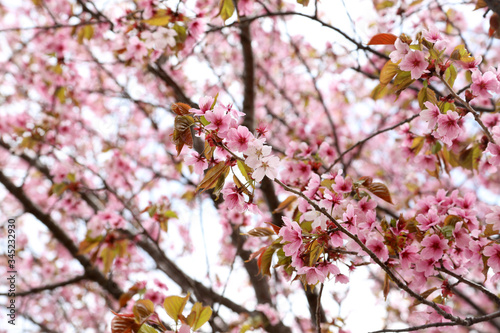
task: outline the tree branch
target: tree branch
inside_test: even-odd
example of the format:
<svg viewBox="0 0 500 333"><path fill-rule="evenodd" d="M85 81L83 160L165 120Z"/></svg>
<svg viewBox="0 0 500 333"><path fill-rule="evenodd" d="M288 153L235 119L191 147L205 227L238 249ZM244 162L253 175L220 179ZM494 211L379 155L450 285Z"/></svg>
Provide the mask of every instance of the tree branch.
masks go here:
<svg viewBox="0 0 500 333"><path fill-rule="evenodd" d="M85 270L85 276L89 279L98 283L103 289L108 291L117 301L123 292L114 281L105 277L100 270L93 266L89 259L85 256L78 253L78 248L73 242L71 238L67 235L63 229L59 227L56 221L54 221L50 215L45 213L34 203L30 200L22 188L23 187L18 187L0 170L0 181L5 187L23 206L25 211L31 214L35 217L47 227L55 238L65 247L76 260L78 260Z"/></svg>
<svg viewBox="0 0 500 333"><path fill-rule="evenodd" d="M16 296L20 296L21 297L30 295L38 293L45 291L57 289L57 288L62 287L73 284L75 284L86 279L86 275L84 274L62 282L45 285L46 286L36 287L26 291L16 292ZM8 293L0 293L0 296L8 296Z"/></svg>

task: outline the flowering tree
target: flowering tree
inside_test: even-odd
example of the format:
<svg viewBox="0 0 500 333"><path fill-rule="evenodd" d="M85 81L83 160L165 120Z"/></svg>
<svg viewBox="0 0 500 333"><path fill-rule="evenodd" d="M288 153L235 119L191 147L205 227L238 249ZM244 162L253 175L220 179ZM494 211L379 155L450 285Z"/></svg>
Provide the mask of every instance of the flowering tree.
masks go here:
<svg viewBox="0 0 500 333"><path fill-rule="evenodd" d="M500 90L499 54L500 6L495 0L452 2L423 0L333 2L322 1L192 0L25 0L18 3L0 0L1 33L0 182L2 239L7 239L0 272L10 280L10 289L2 291L2 308L8 311L0 330L21 324L46 332L188 332L192 331L347 332L343 319L323 305L343 300L338 287L350 284L350 278L360 270L370 271L376 293L388 312L385 327L372 327L375 332L438 331L455 332L500 332L500 299L497 292L500 275L500 116L496 97ZM299 311L290 303L299 302L310 312Z"/></svg>

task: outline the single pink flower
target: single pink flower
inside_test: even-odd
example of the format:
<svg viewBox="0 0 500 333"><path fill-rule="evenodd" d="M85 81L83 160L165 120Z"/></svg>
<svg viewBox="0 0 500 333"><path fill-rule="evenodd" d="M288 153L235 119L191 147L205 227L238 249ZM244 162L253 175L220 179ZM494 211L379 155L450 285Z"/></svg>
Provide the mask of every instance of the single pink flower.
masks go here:
<svg viewBox="0 0 500 333"><path fill-rule="evenodd" d="M500 146L496 144L489 142L486 151L492 154L493 155L489 158L489 162L493 165L496 166L500 166Z"/></svg>
<svg viewBox="0 0 500 333"><path fill-rule="evenodd" d="M423 104L428 108L426 109L421 111L420 114L421 119L427 122L428 122L428 129L434 129L436 124L437 124L438 118L441 113L438 107L432 103L428 101Z"/></svg>
<svg viewBox="0 0 500 333"><path fill-rule="evenodd" d="M419 258L418 252L418 248L414 245L410 245L402 250L399 254L400 264L401 262L401 267L404 269L409 269L411 264L417 262Z"/></svg>
<svg viewBox="0 0 500 333"><path fill-rule="evenodd" d="M494 243L493 245L485 247L483 254L489 258L487 262L488 265L492 268L495 273L499 273L500 271L500 244L498 244Z"/></svg>
<svg viewBox="0 0 500 333"><path fill-rule="evenodd" d="M248 148L249 142L253 139L253 135L250 132L247 127L239 125L237 129L233 128L228 131L227 136L227 144L228 148L232 150L236 150L240 152L245 152Z"/></svg>
<svg viewBox="0 0 500 333"><path fill-rule="evenodd" d="M428 62L425 58L424 52L416 50L417 51L410 52L405 56L399 65L400 69L404 71L411 71L411 78L416 80L420 78L426 70L428 66Z"/></svg>
<svg viewBox="0 0 500 333"><path fill-rule="evenodd" d="M384 243L380 240L371 238L373 239L369 239L366 243L366 246L383 262L387 261L389 258L389 253L387 248Z"/></svg>
<svg viewBox="0 0 500 333"><path fill-rule="evenodd" d="M208 167L208 163L206 159L203 155L201 155L196 152L192 152L189 156L184 159L185 164L188 165L193 165L194 171L194 172L198 174L202 174L204 170Z"/></svg>
<svg viewBox="0 0 500 333"><path fill-rule="evenodd" d="M199 99L199 109L193 108L192 107L189 111L194 114L199 115L205 115L206 112L209 111L214 101L214 98L210 96L204 96Z"/></svg>
<svg viewBox="0 0 500 333"><path fill-rule="evenodd" d="M497 92L499 83L496 76L493 72L488 71L483 74L482 75L478 69L472 73L471 79L472 77L472 82L471 89L474 94L479 97L489 98L491 95L490 91Z"/></svg>
<svg viewBox="0 0 500 333"><path fill-rule="evenodd" d="M492 208L492 212L486 215L485 218L486 216L485 222L488 224L493 224L493 229L496 230L500 230L500 207L497 206Z"/></svg>
<svg viewBox="0 0 500 333"><path fill-rule="evenodd" d="M438 235L434 234L434 235L426 237L421 243L424 248L421 253L421 257L424 259L428 259L437 260L441 259L445 251L449 249L446 239L441 239Z"/></svg>
<svg viewBox="0 0 500 333"><path fill-rule="evenodd" d="M229 128L231 117L226 113L224 108L219 107L215 107L213 111L207 111L205 114L205 119L211 123L205 127L208 130L216 130L222 133L227 131Z"/></svg>
<svg viewBox="0 0 500 333"><path fill-rule="evenodd" d="M415 269L417 272L421 272L426 277L428 277L434 274L434 270L435 260L431 259L428 259L424 260L419 260L416 262Z"/></svg>
<svg viewBox="0 0 500 333"><path fill-rule="evenodd" d="M315 285L319 282L323 283L326 277L322 271L316 267L313 267L305 266L297 270L297 274L305 274L306 278L307 284L311 285Z"/></svg>
<svg viewBox="0 0 500 333"><path fill-rule="evenodd" d="M296 256L302 244L302 230L296 221L292 221L287 217L282 217L282 219L285 224L280 230L279 235L283 238L281 242L282 243L288 242L283 247L286 256Z"/></svg>
<svg viewBox="0 0 500 333"><path fill-rule="evenodd" d="M403 42L402 42L400 38L398 38L395 42L394 47L395 45L396 50L390 53L390 58L393 63L396 63L405 57L410 51L409 45Z"/></svg>
<svg viewBox="0 0 500 333"><path fill-rule="evenodd" d="M233 183L228 183L221 192L225 201L225 202L230 210L235 209L239 211L242 211L244 206L245 200L239 188Z"/></svg>
<svg viewBox="0 0 500 333"><path fill-rule="evenodd" d="M262 181L262 180L266 175L269 179L274 180L277 176L277 168L279 164L280 160L277 156L270 156L262 158L260 166L256 168L252 174L252 177L258 182Z"/></svg>
<svg viewBox="0 0 500 333"><path fill-rule="evenodd" d="M433 208L426 214L419 214L416 218L416 219L419 224L418 226L420 230L425 231L436 225L440 223L440 221L439 217L435 208Z"/></svg>
<svg viewBox="0 0 500 333"><path fill-rule="evenodd" d="M437 132L441 137L445 143L450 144L452 140L456 139L460 134L461 130L458 124L459 116L457 112L453 111L449 111L445 114L440 114L438 118L438 125Z"/></svg>
<svg viewBox="0 0 500 333"><path fill-rule="evenodd" d="M352 190L352 178L348 177L344 179L341 175L337 175L335 178L335 183L332 187L333 190L338 193L350 193Z"/></svg>

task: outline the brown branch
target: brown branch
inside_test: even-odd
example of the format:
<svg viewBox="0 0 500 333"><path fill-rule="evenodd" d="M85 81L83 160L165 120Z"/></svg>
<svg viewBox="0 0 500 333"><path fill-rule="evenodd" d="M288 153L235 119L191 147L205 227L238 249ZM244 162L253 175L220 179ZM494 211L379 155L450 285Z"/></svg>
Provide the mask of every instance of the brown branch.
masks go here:
<svg viewBox="0 0 500 333"><path fill-rule="evenodd" d="M252 41L250 27L250 22L240 24L240 42L241 42L244 65L243 81L244 89L243 111L245 115L243 122L243 126L246 126L250 132L254 132L255 126L255 121L254 117L255 109L255 69L253 52L251 44Z"/></svg>
<svg viewBox="0 0 500 333"><path fill-rule="evenodd" d="M473 281L467 279L443 267L437 269L453 277L459 281L483 293L492 301L498 305L500 305L500 298L495 294L480 284Z"/></svg>
<svg viewBox="0 0 500 333"><path fill-rule="evenodd" d="M34 203L29 198L24 191L22 187L18 187L0 170L0 181L9 192L21 203L24 208L25 212L30 213L46 226L52 234L70 253L76 260L78 260L85 270L85 276L89 279L98 283L103 289L108 291L117 301L123 292L116 283L104 276L101 271L94 267L89 259L84 255L79 254L78 248L71 239L50 215L45 213Z"/></svg>
<svg viewBox="0 0 500 333"><path fill-rule="evenodd" d="M73 278L66 281L61 282L33 288L29 290L18 292L15 293L16 296L20 296L21 297L30 295L38 293L45 291L57 289L57 288L62 287L73 284L75 284L86 279L86 275L85 274ZM0 293L0 296L6 296L9 294L7 293Z"/></svg>
<svg viewBox="0 0 500 333"><path fill-rule="evenodd" d="M254 21L262 18L269 17L274 17L295 16L304 17L312 20L316 22L329 29L333 30L341 35L350 42L355 45L358 49L367 51L380 57L386 59L390 58L386 55L373 49L358 42L340 29L333 26L329 24L314 16L309 15L299 12L289 11L287 12L270 12L263 14L250 17L246 17L242 18L238 21L232 23L225 26L214 27L208 30L207 33L218 31L224 28L229 27L236 25Z"/></svg>
<svg viewBox="0 0 500 333"><path fill-rule="evenodd" d="M82 26L92 25L96 25L106 23L106 24L109 22L105 21L97 20L99 21L83 21L79 23L75 24L58 24L41 26L23 27L12 27L10 28L0 29L0 33L16 31L39 30L53 30L61 28L74 28Z"/></svg>
<svg viewBox="0 0 500 333"><path fill-rule="evenodd" d="M498 15L500 15L500 2L497 0L484 0L484 2L488 5L489 9L496 13Z"/></svg>
<svg viewBox="0 0 500 333"><path fill-rule="evenodd" d="M447 322L431 323L423 325L410 327L401 329L384 329L376 331L370 332L372 333L395 332L406 332L422 330L422 329L435 327L454 326L464 326L468 327L481 322L489 321L496 318L500 317L500 311L497 311L488 315L472 317L469 317L462 320L464 322Z"/></svg>
<svg viewBox="0 0 500 333"><path fill-rule="evenodd" d="M474 118L483 130L489 141L495 144L496 143L488 129L484 124L480 118L479 114L469 103L465 101L459 96L456 93L446 80L441 76L439 76L442 82L447 88L455 99L465 106L468 111L473 114Z"/></svg>

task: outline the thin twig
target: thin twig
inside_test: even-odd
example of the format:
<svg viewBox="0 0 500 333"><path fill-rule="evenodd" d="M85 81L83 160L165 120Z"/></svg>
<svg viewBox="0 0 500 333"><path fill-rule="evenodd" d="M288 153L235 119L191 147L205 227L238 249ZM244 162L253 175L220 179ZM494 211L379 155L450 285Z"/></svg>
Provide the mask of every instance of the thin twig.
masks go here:
<svg viewBox="0 0 500 333"><path fill-rule="evenodd" d="M474 118L483 130L489 141L496 144L496 143L494 139L489 131L480 118L479 114L469 103L465 101L459 96L442 76L439 76L439 77L443 83L447 88L455 99L465 106L468 111L473 114Z"/></svg>

